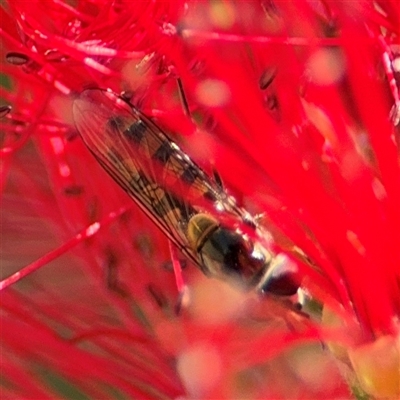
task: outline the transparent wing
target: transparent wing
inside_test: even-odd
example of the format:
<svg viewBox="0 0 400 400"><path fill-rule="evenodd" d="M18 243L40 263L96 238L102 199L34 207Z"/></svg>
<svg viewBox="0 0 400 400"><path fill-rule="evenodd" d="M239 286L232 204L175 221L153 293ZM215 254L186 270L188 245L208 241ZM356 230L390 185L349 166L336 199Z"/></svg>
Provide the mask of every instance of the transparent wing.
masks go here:
<svg viewBox="0 0 400 400"><path fill-rule="evenodd" d="M190 218L202 209L212 206L215 202L224 203L226 195L181 149L166 136L162 130L147 117L113 93L99 89L85 90L74 102L73 113L76 126L86 145L103 167L178 248L201 268L202 266L195 251L189 245L186 234L187 224Z"/></svg>

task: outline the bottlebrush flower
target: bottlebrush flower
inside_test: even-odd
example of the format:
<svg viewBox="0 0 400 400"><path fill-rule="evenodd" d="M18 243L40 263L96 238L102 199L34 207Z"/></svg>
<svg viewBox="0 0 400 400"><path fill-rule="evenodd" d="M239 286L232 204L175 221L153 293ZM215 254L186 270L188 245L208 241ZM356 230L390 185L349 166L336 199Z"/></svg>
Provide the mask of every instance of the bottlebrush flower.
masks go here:
<svg viewBox="0 0 400 400"><path fill-rule="evenodd" d="M1 3L1 57L0 92L2 212L1 353L1 389L3 398L184 398L339 398L348 397L399 398L400 239L399 101L399 5L392 1L335 2L209 1L29 1L15 0ZM304 309L312 318L294 310L291 300L244 293L226 283L208 280L190 265L183 273L191 292L189 304L176 314L177 294L167 239L99 166L73 127L72 102L87 87L107 88L126 97L146 115L154 119L210 176L215 168L229 192L271 232L270 250L287 256L287 262L297 264L307 303Z"/></svg>

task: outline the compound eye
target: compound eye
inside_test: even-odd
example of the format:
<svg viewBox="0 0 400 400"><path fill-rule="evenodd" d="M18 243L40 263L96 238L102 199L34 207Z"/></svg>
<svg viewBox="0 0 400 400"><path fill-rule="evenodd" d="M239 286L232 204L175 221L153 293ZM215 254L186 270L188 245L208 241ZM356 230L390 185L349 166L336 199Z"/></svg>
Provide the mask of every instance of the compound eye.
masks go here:
<svg viewBox="0 0 400 400"><path fill-rule="evenodd" d="M296 265L285 256L279 253L275 258L270 268L270 271L259 287L260 292L269 293L279 296L290 296L296 294L297 290L299 289L301 280L299 272Z"/></svg>

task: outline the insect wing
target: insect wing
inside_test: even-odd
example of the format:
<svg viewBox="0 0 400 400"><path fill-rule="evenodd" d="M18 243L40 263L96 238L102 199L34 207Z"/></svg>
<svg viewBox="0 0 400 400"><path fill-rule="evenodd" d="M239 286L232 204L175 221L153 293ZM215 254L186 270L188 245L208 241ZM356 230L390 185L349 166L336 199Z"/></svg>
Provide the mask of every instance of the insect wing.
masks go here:
<svg viewBox="0 0 400 400"><path fill-rule="evenodd" d="M112 93L100 90L87 90L75 101L73 110L76 126L88 148L94 155L102 166L169 238L187 255L198 264L197 257L187 245L183 227L189 215L181 215L181 209L189 210L183 203L179 212L173 205L177 201L158 183L162 177L155 172L156 166L152 156L157 153L157 148L165 144L162 137L158 137L159 132L149 125L144 116L131 107L124 101Z"/></svg>

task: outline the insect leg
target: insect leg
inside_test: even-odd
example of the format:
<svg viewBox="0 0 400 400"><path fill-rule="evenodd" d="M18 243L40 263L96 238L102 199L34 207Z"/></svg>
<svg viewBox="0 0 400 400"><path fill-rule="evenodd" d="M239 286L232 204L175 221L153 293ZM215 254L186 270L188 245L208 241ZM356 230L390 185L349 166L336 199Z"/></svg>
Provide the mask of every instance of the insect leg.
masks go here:
<svg viewBox="0 0 400 400"><path fill-rule="evenodd" d="M179 294L178 300L175 309L176 313L179 314L181 309L187 307L189 300L189 290L183 279L182 270L180 262L178 258L177 252L174 246L170 240L169 243L169 247L176 283Z"/></svg>
<svg viewBox="0 0 400 400"><path fill-rule="evenodd" d="M394 55L390 48L385 41L383 37L379 37L379 42L383 51L382 58L383 65L385 72L393 98L394 104L390 112L390 119L396 127L400 122L400 98L398 86L398 83L395 77L395 58L399 57L399 55L394 56Z"/></svg>

